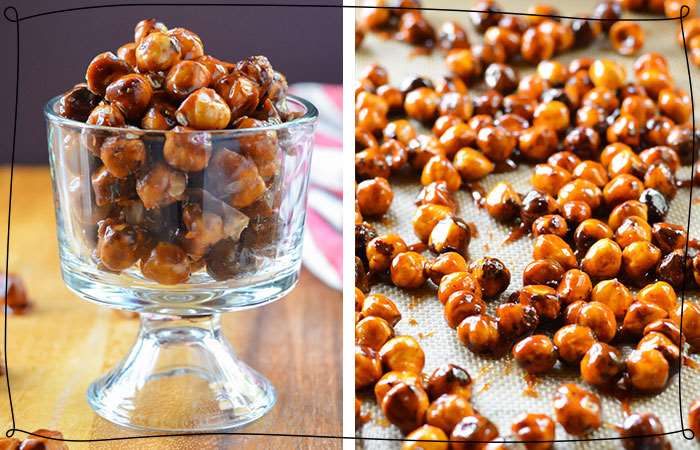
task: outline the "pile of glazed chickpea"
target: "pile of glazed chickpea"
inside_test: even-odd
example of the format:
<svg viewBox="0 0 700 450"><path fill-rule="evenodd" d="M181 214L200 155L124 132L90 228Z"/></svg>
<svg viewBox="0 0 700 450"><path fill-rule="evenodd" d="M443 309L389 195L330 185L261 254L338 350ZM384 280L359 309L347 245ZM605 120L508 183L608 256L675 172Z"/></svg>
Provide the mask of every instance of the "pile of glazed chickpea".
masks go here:
<svg viewBox="0 0 700 450"><path fill-rule="evenodd" d="M356 88L356 216L355 221L356 391L373 388L376 400L387 419L414 440L451 440L450 448L510 448L503 444L473 444L494 441L500 435L495 425L471 407L471 379L465 369L447 363L423 378L425 354L413 336L395 336L394 328L402 316L395 303L383 294L369 294L371 282L387 281L404 290L435 285L446 321L463 344L473 353L499 356L509 352L527 373L540 376L553 371L557 364L579 368L582 380L594 388L646 395L662 392L681 363L683 348L700 349L700 305L687 299L683 308L675 291L700 286L700 251L682 226L663 221L679 184L675 173L691 159L693 144L690 96L674 85L665 57L655 53L642 54L634 63L634 79L630 81L624 65L609 59L578 58L567 65L547 58L568 48L562 36L581 29L598 30L599 22L581 20L564 23L540 18L501 17L496 3L480 1L472 19L476 29L486 34L478 50L471 47L464 31L455 23L444 24L436 44L448 51L446 64L451 74L433 80L414 76L393 87L384 68L375 64L362 70ZM519 163L534 164L530 191L522 195L508 182L498 183L486 196L476 195L478 205L495 219L533 235L532 261L522 273L523 288L513 293L490 314L486 307L508 289L512 274L501 260L487 256L468 263L468 247L474 231L461 217L453 194L462 187L478 194L477 182L490 173L512 169ZM367 220L381 219L393 203L390 176L418 172L421 185L412 222L419 244L410 245L397 234L379 235ZM558 387L553 402L555 418L569 434L582 436L602 426L599 396L576 383ZM546 441L555 438L555 423L547 414L522 414L511 428L515 440ZM632 22L604 22L618 53L635 54L642 45L641 28ZM622 437L664 433L661 421L652 413L629 413L619 429ZM364 23L365 30L400 24L399 36L407 37L406 23L417 24L419 12L376 10L367 14L388 16L385 23ZM663 436L625 440L625 448L667 448L668 442ZM535 73L521 78L507 62L518 59L537 64ZM700 434L700 400L690 406L689 425ZM596 9L596 18L620 11L618 3L602 2ZM487 91L475 95L468 89L482 78ZM550 449L551 443L529 443L526 448ZM425 448L427 444L405 443L404 449ZM446 450L448 443L431 443L430 448ZM535 11L552 14L552 7L536 6ZM420 135L415 121L431 131ZM539 36L529 44L525 34ZM425 248L435 256L422 255Z"/></svg>
<svg viewBox="0 0 700 450"><path fill-rule="evenodd" d="M215 280L224 280L255 269L264 255L266 247L274 242L278 222L275 203L265 198L279 171L277 136L274 131L255 133L227 141L205 130L258 128L295 119L295 114L287 111L286 100L287 84L284 75L274 70L265 56L250 57L233 64L206 54L200 37L185 28L169 28L154 19L146 19L135 25L134 41L121 46L116 53L108 52L97 55L86 68L86 83L76 85L60 98L56 110L61 116L91 125L125 128L124 133L87 128L67 136L65 142L66 161L86 161L79 153L88 153L90 178L86 188L83 183L85 164L65 168L77 176L71 187L77 219L84 230L100 269L118 273L139 263L142 275L161 284L185 283L191 273L204 268ZM163 142L139 130L167 130ZM88 195L92 199L90 211L85 211L84 198Z"/></svg>

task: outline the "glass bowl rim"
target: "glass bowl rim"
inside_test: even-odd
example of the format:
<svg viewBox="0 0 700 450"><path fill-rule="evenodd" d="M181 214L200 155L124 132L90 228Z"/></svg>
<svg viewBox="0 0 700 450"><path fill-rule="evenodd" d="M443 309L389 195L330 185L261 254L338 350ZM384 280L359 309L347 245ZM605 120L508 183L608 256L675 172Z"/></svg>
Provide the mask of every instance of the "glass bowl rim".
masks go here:
<svg viewBox="0 0 700 450"><path fill-rule="evenodd" d="M231 137L240 136L248 134L256 134L266 131L273 131L289 129L309 124L314 124L317 122L319 113L317 108L309 101L299 96L288 94L287 100L301 104L306 110L303 116L297 118L291 121L268 125L262 127L234 129L206 130L191 130L178 132L181 133L206 133L211 135ZM142 135L163 136L173 131L171 130L147 130L139 128L114 127L89 124L60 116L55 111L55 107L62 95L58 95L50 99L44 106L44 116L49 122L81 129L88 129L113 133L132 133Z"/></svg>

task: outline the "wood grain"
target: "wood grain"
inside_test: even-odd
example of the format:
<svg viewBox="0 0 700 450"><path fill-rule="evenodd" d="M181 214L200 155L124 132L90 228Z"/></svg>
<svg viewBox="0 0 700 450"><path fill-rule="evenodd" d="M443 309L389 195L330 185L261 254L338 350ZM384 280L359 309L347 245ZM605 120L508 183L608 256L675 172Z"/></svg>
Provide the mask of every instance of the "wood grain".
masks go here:
<svg viewBox="0 0 700 450"><path fill-rule="evenodd" d="M82 439L108 438L135 435L132 431L115 426L95 415L85 400L87 385L125 356L138 329L138 320L125 318L109 310L81 300L64 286L60 275L50 177L47 167L16 167L14 174L9 261L10 271L20 274L26 282L34 308L24 316L8 316L8 354L10 382L17 427L27 430L46 428L62 431L67 438ZM224 331L243 360L267 376L278 390L278 403L266 417L240 431L267 433L341 435L341 294L325 286L308 272L302 271L301 279L296 289L285 299L257 309L225 315L223 321ZM69 448L112 449L155 449L300 448L317 449L340 448L341 440L271 437L210 436L206 437L180 437L96 443L72 443ZM9 167L0 167L0 245L2 268L5 263L9 182ZM3 431L12 426L4 377L0 385L0 422Z"/></svg>

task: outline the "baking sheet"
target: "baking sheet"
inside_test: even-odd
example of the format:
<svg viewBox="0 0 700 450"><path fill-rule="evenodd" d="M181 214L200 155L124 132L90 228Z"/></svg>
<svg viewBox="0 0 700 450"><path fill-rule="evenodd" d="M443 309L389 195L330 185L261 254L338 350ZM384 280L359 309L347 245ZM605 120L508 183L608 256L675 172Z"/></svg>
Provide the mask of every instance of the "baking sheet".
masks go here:
<svg viewBox="0 0 700 450"><path fill-rule="evenodd" d="M501 436L508 436L514 417L523 412L543 412L553 417L552 400L556 387L563 383L574 382L587 387L574 370L559 370L540 378L533 388L526 382L523 371L509 356L496 359L473 354L458 341L455 330L450 329L445 323L442 306L436 297L434 287L407 292L385 283L372 286L372 291L387 295L396 302L404 317L395 328L397 335L410 335L416 337L426 353L425 373L430 373L439 365L450 362L465 367L475 380L473 406L498 426ZM459 205L458 216L476 224L478 235L470 244L470 260L486 255L500 258L511 271L512 281L507 291L489 305L492 310L512 292L522 287L522 271L531 258L531 239L526 237L508 244L501 244L511 228L497 223L483 210L476 207L469 193L461 191L456 195ZM446 73L441 51L429 55L418 55L407 45L368 34L356 55L356 74L368 64L377 62L387 68L392 84L397 84L406 76L417 74L433 78ZM410 222L415 209L414 200L420 188L417 176L414 180L391 180L395 196L390 210L382 220L373 222L379 234L390 232L400 234L409 244L417 241ZM687 74L682 49L676 42L677 22L642 22L647 41L642 52L657 51L669 58L670 70L678 86L688 90ZM676 374L661 395L633 398L630 405L633 411L652 411L661 418L667 432L681 429L678 396L678 379ZM403 435L383 417L372 396L363 398L362 411L372 419L357 430L358 437L399 438ZM531 189L529 182L531 167L524 165L514 172L490 175L480 182L487 191L499 181L510 181L520 193ZM559 60L568 61L581 56L608 56L623 61L630 75L634 57L626 58L613 53L607 39L599 38L593 47L557 56ZM684 421L687 416L687 405L700 396L700 372L685 365L682 370ZM481 38L471 27L466 13L425 11L425 16L436 26L446 20L456 20L467 29L472 45ZM688 216L689 189L680 189L671 206L667 221L686 225ZM619 401L594 389L601 396L604 423L619 424L623 421L623 411ZM564 0L555 3L563 14L574 15L592 11L596 2ZM556 443L556 449L576 449L621 448L621 441L604 442ZM358 447L368 449L391 449L402 447L398 442L359 440ZM422 1L425 7L455 8L459 5L468 8L473 2L436 1ZM668 437L674 448L687 449L699 448L696 442L686 441L679 433ZM531 2L521 1L500 1L505 11L525 11ZM617 431L605 426L586 437L593 438L618 436ZM700 221L694 211L690 235L700 239ZM575 439L557 425L556 439ZM679 172L680 178L687 178L691 171L686 167ZM693 291L685 298L698 301L698 293ZM533 70L518 66L521 77ZM698 70L691 66L691 72L695 78ZM624 17L635 17L626 12Z"/></svg>

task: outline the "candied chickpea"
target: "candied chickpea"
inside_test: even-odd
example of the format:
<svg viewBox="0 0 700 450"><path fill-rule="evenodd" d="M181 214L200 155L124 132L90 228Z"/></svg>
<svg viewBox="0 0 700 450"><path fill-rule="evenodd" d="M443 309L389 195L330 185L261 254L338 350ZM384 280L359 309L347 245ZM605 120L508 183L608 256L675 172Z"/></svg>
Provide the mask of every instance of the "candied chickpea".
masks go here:
<svg viewBox="0 0 700 450"><path fill-rule="evenodd" d="M637 75L637 78L639 83L653 100L657 100L660 92L664 89L669 88L673 88L673 82L671 76L667 70L668 69L650 68L641 70Z"/></svg>
<svg viewBox="0 0 700 450"><path fill-rule="evenodd" d="M424 365L425 357L423 350L415 339L410 336L398 336L391 339L384 344L379 351L379 356L384 367L388 371L406 371L418 374L422 371Z"/></svg>
<svg viewBox="0 0 700 450"><path fill-rule="evenodd" d="M496 321L491 317L485 314L466 317L457 327L457 334L460 341L471 351L478 354L493 353L496 351L499 343L499 333Z"/></svg>
<svg viewBox="0 0 700 450"><path fill-rule="evenodd" d="M355 153L355 170L357 178L370 178L379 177L386 178L391 175L391 169L378 147L370 147L362 151Z"/></svg>
<svg viewBox="0 0 700 450"><path fill-rule="evenodd" d="M622 251L620 247L616 242L609 238L597 240L588 250L585 256L581 262L581 268L592 277L597 278L613 278L619 273L622 262Z"/></svg>
<svg viewBox="0 0 700 450"><path fill-rule="evenodd" d="M452 215L452 208L444 205L427 203L420 206L417 209L412 220L413 228L416 235L422 242L428 242L431 233L438 222L447 217Z"/></svg>
<svg viewBox="0 0 700 450"><path fill-rule="evenodd" d="M496 312L499 335L505 339L513 339L525 335L534 331L539 323L539 319L537 311L533 306L516 303L503 303L497 307Z"/></svg>
<svg viewBox="0 0 700 450"><path fill-rule="evenodd" d="M444 394L433 401L428 408L426 412L426 422L430 425L434 426L446 432L451 432L454 427L463 417L474 414L474 411L468 399L462 397L454 394Z"/></svg>
<svg viewBox="0 0 700 450"><path fill-rule="evenodd" d="M12 312L17 313L23 312L31 306L29 301L25 284L19 275L11 273L0 273L0 295ZM120 258L124 256L121 252L116 256ZM6 276L8 280L4 280Z"/></svg>
<svg viewBox="0 0 700 450"><path fill-rule="evenodd" d="M440 137L439 142L444 148L447 155L455 155L457 151L463 148L468 148L476 145L476 131L466 124L462 123L459 123L449 127Z"/></svg>
<svg viewBox="0 0 700 450"><path fill-rule="evenodd" d="M547 163L553 166L559 167L565 170L570 173L574 170L577 165L581 163L581 159L575 154L569 151L562 151L553 154L547 159Z"/></svg>
<svg viewBox="0 0 700 450"><path fill-rule="evenodd" d="M686 300L685 302L678 306L675 314L679 319L677 323L682 315L682 333L693 351L700 349L700 304Z"/></svg>
<svg viewBox="0 0 700 450"><path fill-rule="evenodd" d="M392 259L398 254L408 250L406 245L402 238L395 234L387 234L389 235L380 236L373 239L368 243L366 252L368 263L368 269L373 272L383 272L389 269Z"/></svg>
<svg viewBox="0 0 700 450"><path fill-rule="evenodd" d="M504 95L510 94L516 90L518 85L519 79L517 72L511 66L500 63L493 63L487 66L483 76L486 85L489 89L493 89ZM493 28L488 30L486 36L488 36L491 29L502 30L499 28ZM518 37L517 33L508 32ZM508 46L504 46L507 52L508 54Z"/></svg>
<svg viewBox="0 0 700 450"><path fill-rule="evenodd" d="M588 301L591 295L592 289L592 284L588 274L578 269L571 269L565 272L557 288L557 294L560 300L564 305L568 305L578 301Z"/></svg>
<svg viewBox="0 0 700 450"><path fill-rule="evenodd" d="M399 119L388 123L383 130L383 136L385 140L395 139L403 145L407 145L410 141L416 137L416 133L415 129L411 123L404 119ZM366 145L367 147L371 145Z"/></svg>
<svg viewBox="0 0 700 450"><path fill-rule="evenodd" d="M623 319L629 307L634 301L633 297L628 288L622 283L616 279L609 279L598 282L591 292L591 301L601 303L609 307L614 314L615 318L619 319ZM590 327L595 330L595 327L588 325Z"/></svg>
<svg viewBox="0 0 700 450"><path fill-rule="evenodd" d="M443 94L438 109L440 116L448 115L452 115L461 120L468 120L473 114L474 110L474 106L470 96L467 94L462 94L455 92L450 92Z"/></svg>
<svg viewBox="0 0 700 450"><path fill-rule="evenodd" d="M468 80L479 75L481 70L479 62L473 53L470 49L460 49L462 48L450 50L445 57L445 64L449 71L463 80Z"/></svg>
<svg viewBox="0 0 700 450"><path fill-rule="evenodd" d="M672 119L677 124L683 124L688 121L691 113L691 103L690 96L684 91L680 89L666 88L659 91L657 100L660 113Z"/></svg>
<svg viewBox="0 0 700 450"><path fill-rule="evenodd" d="M469 400L471 396L472 380L469 374L465 369L453 364L443 364L433 371L433 373L427 378L426 385L426 389L431 400L435 400L443 395L447 394L456 395Z"/></svg>
<svg viewBox="0 0 700 450"><path fill-rule="evenodd" d="M551 259L558 262L561 266L567 269L575 268L577 264L575 255L568 244L559 236L552 234L538 235L533 244L533 251L532 256L534 260L545 259Z"/></svg>
<svg viewBox="0 0 700 450"><path fill-rule="evenodd" d="M548 126L542 125L531 127L522 131L518 137L518 147L522 155L529 160L538 161L544 160L550 156L556 151L558 144L558 140L556 131Z"/></svg>
<svg viewBox="0 0 700 450"><path fill-rule="evenodd" d="M260 102L262 91L256 82L245 76L238 73L234 73L221 78L214 85L216 91L226 102L230 109L232 118L234 120L253 113ZM198 85L206 82L206 75L199 74L199 81L191 79L196 74L188 75L189 70L197 70L194 68L190 69L186 66L182 67L187 61L178 64L170 70L166 84L166 88L176 98Z"/></svg>
<svg viewBox="0 0 700 450"><path fill-rule="evenodd" d="M440 101L440 97L432 88L422 87L421 88L415 89L406 94L404 102L404 110L408 116L417 120L425 122L428 122L436 118Z"/></svg>
<svg viewBox="0 0 700 450"><path fill-rule="evenodd" d="M380 349L394 334L392 327L383 319L379 317L370 316L362 319L355 325L355 340L357 345L366 346L376 351Z"/></svg>
<svg viewBox="0 0 700 450"><path fill-rule="evenodd" d="M510 429L518 440L527 442L524 447L528 450L547 450L552 448L552 443L546 441L553 441L555 437L555 423L547 414L523 413L516 417Z"/></svg>
<svg viewBox="0 0 700 450"><path fill-rule="evenodd" d="M454 168L456 169L464 180L468 182L473 181L478 181L494 171L495 167L494 163L482 153L472 148L466 147L457 151L454 156L453 163Z"/></svg>
<svg viewBox="0 0 700 450"><path fill-rule="evenodd" d="M454 450L468 450L480 447L485 443L491 441L500 435L497 428L491 421L480 415L474 412L474 415L469 415L463 418L454 428L450 436L450 448Z"/></svg>
<svg viewBox="0 0 700 450"><path fill-rule="evenodd" d="M527 372L533 374L542 374L551 370L556 363L558 358L556 349L550 338L544 335L532 335L520 341L514 346L512 351L515 361Z"/></svg>
<svg viewBox="0 0 700 450"><path fill-rule="evenodd" d="M417 197L415 203L418 206L429 204L432 204L446 207L453 211L457 208L451 192L447 188L446 182L442 181L434 182L422 188Z"/></svg>
<svg viewBox="0 0 700 450"><path fill-rule="evenodd" d="M107 171L116 178L125 178L142 166L146 158L146 149L144 143L138 139L128 139L117 136L109 136L102 144L100 150L100 157Z"/></svg>
<svg viewBox="0 0 700 450"><path fill-rule="evenodd" d="M579 436L587 433L601 426L601 405L598 396L591 392L575 384L563 384L557 389L554 399L554 407L556 419L564 428L568 433Z"/></svg>
<svg viewBox="0 0 700 450"><path fill-rule="evenodd" d="M570 120L569 110L565 103L556 100L552 101L540 103L535 110L534 115L534 125L550 127L557 132L561 132L568 128Z"/></svg>
<svg viewBox="0 0 700 450"><path fill-rule="evenodd" d="M427 262L425 268L426 276L438 286L442 277L448 274L456 272L462 272L467 270L467 263L463 256L455 252L446 252Z"/></svg>
<svg viewBox="0 0 700 450"><path fill-rule="evenodd" d="M461 178L459 173L449 160L443 156L437 155L429 159L423 169L421 176L421 182L424 186L436 181L445 181L449 191L457 191L461 185Z"/></svg>
<svg viewBox="0 0 700 450"><path fill-rule="evenodd" d="M586 180L591 182L600 188L604 187L609 180L605 167L601 164L597 162L589 160L586 160L577 165L572 174L574 178Z"/></svg>
<svg viewBox="0 0 700 450"><path fill-rule="evenodd" d="M181 46L179 41L176 37L160 31L156 31L150 33L140 41L136 41L137 45L135 52L136 60L138 68L142 73L148 72L167 71L181 59Z"/></svg>
<svg viewBox="0 0 700 450"><path fill-rule="evenodd" d="M187 176L180 172L174 170L163 163L159 162L154 165L143 175L138 178L136 184L136 190L139 197L147 209L152 209L168 205L176 202L184 197L187 183Z"/></svg>
<svg viewBox="0 0 700 450"><path fill-rule="evenodd" d="M222 129L227 127L231 118L231 112L227 104L221 96L212 89L208 88L200 88L189 95L180 105L176 112L176 119L181 125L201 130L207 130Z"/></svg>
<svg viewBox="0 0 700 450"><path fill-rule="evenodd" d="M637 200L628 200L617 205L610 214L608 220L609 227L613 230L617 230L627 218L634 217L638 217L646 221L647 219L647 213L648 207Z"/></svg>
<svg viewBox="0 0 700 450"><path fill-rule="evenodd" d="M424 425L410 432L406 437L407 441L402 445L401 450L448 450L448 438L444 431L437 427L429 425ZM433 441L431 442L420 442L422 441Z"/></svg>
<svg viewBox="0 0 700 450"><path fill-rule="evenodd" d="M642 126L636 117L628 114L622 114L618 117L617 117L607 130L606 135L609 143L621 142L635 148L641 146Z"/></svg>
<svg viewBox="0 0 700 450"><path fill-rule="evenodd" d="M398 384L401 383L412 385L424 389L422 375L413 372L405 371L390 371L383 374L379 380L374 385L375 398L378 405L381 405L382 401L389 390Z"/></svg>
<svg viewBox="0 0 700 450"><path fill-rule="evenodd" d="M571 174L564 168L550 164L537 164L534 169L530 179L530 183L534 188L551 195L556 195L571 179Z"/></svg>
<svg viewBox="0 0 700 450"><path fill-rule="evenodd" d="M600 188L590 181L583 179L575 179L562 186L558 193L557 198L560 205L574 201L581 201L587 204L593 210L598 209L602 202L603 194Z"/></svg>
<svg viewBox="0 0 700 450"><path fill-rule="evenodd" d="M532 224L532 235L536 237L545 234L554 234L564 239L568 233L568 226L565 219L561 216L557 214L548 214L537 218Z"/></svg>
<svg viewBox="0 0 700 450"><path fill-rule="evenodd" d="M378 64L370 64L362 69L359 76L360 79L369 81L372 85L376 88L380 86L385 85L389 82L389 78L387 70L382 66Z"/></svg>
<svg viewBox="0 0 700 450"><path fill-rule="evenodd" d="M621 331L632 337L640 336L646 326L655 321L668 317L668 312L655 304L651 303L644 303L635 301L629 308L623 321Z"/></svg>
<svg viewBox="0 0 700 450"><path fill-rule="evenodd" d="M593 386L601 387L605 387L614 385L622 375L625 369L625 364L620 351L616 348L608 344L600 342L596 342L588 350L581 361L580 370L582 379Z"/></svg>
<svg viewBox="0 0 700 450"><path fill-rule="evenodd" d="M435 253L455 252L463 255L467 255L469 243L471 239L471 230L468 224L461 219L452 216L448 216L438 222L433 229L430 234L428 245L431 251Z"/></svg>
<svg viewBox="0 0 700 450"><path fill-rule="evenodd" d="M651 224L663 221L670 208L668 201L663 194L656 190L651 188L647 188L639 195L639 201L647 207L648 213L648 220Z"/></svg>
<svg viewBox="0 0 700 450"><path fill-rule="evenodd" d="M433 125L432 130L433 134L437 137L440 138L445 134L447 130L457 125L464 124L464 122L461 118L454 114L449 113L447 114L442 114L438 117ZM452 150L449 154L455 153ZM475 139L475 132L474 135L474 141Z"/></svg>
<svg viewBox="0 0 700 450"><path fill-rule="evenodd" d="M140 123L142 129L157 130L169 130L174 128L177 124L175 117L176 107L167 101L156 100L154 97L151 104L145 112Z"/></svg>
<svg viewBox="0 0 700 450"><path fill-rule="evenodd" d="M167 163L174 168L186 172L197 172L202 170L208 166L212 151L212 145L210 136L205 133L199 133L190 128L180 126L176 126L166 134L165 141L163 148L163 156Z"/></svg>
<svg viewBox="0 0 700 450"><path fill-rule="evenodd" d="M407 146L408 160L413 168L416 170L422 170L429 159L436 155L446 156L447 152L443 144L435 136L429 135L420 135L409 142Z"/></svg>
<svg viewBox="0 0 700 450"><path fill-rule="evenodd" d="M639 341L636 348L641 351L652 349L660 351L667 360L670 365L676 366L679 361L681 356L681 352L677 344L672 341L669 337L659 332L651 331L644 334L643 338Z"/></svg>
<svg viewBox="0 0 700 450"><path fill-rule="evenodd" d="M569 324L561 328L554 334L553 341L557 348L560 358L564 361L573 364L578 364L587 352L596 341L595 335L589 327L576 324Z"/></svg>
<svg viewBox="0 0 700 450"><path fill-rule="evenodd" d="M655 146L646 149L639 153L639 157L642 162L647 165L650 166L656 163L665 163L671 170L675 174L682 164L676 151L666 146Z"/></svg>
<svg viewBox="0 0 700 450"><path fill-rule="evenodd" d="M382 85L377 88L376 93L384 100L388 107L390 111L398 111L402 109L404 101L404 97L402 93L399 88L393 86L387 85Z"/></svg>
<svg viewBox="0 0 700 450"><path fill-rule="evenodd" d="M521 34L517 31L512 30L508 28L499 26L490 26L485 32L483 38L483 42L487 45L503 47L507 60L511 59L518 54L521 44Z"/></svg>
<svg viewBox="0 0 700 450"><path fill-rule="evenodd" d="M643 162L639 156L630 149L625 149L615 154L611 159L607 169L609 176L613 178L622 174L628 174L637 177L644 177L647 170L647 165Z"/></svg>
<svg viewBox="0 0 700 450"><path fill-rule="evenodd" d="M655 349L649 349L645 350L634 350L626 357L626 381L629 386L637 391L645 393L651 393L660 392L667 384L669 373L669 363L661 352Z"/></svg>
<svg viewBox="0 0 700 450"><path fill-rule="evenodd" d="M481 315L486 313L486 305L484 301L467 291L454 291L449 297L444 306L444 316L449 327L456 329L461 322L467 317L477 315Z"/></svg>
<svg viewBox="0 0 700 450"><path fill-rule="evenodd" d="M560 315L561 305L555 290L549 286L541 285L526 285L517 293L517 299L520 304L534 307L541 321L552 321L557 319Z"/></svg>
<svg viewBox="0 0 700 450"><path fill-rule="evenodd" d="M392 283L398 287L409 289L412 288L417 288L423 285L426 280L425 270L426 258L420 254L415 252L410 251L400 253L393 258L390 267L390 274Z"/></svg>
<svg viewBox="0 0 700 450"><path fill-rule="evenodd" d="M609 343L615 336L617 328L617 323L615 318L615 314L608 304L595 301L591 301L582 305L577 315L576 324L590 328L598 341Z"/></svg>
<svg viewBox="0 0 700 450"><path fill-rule="evenodd" d="M104 95L107 87L112 83L121 77L130 73L131 69L128 63L121 59L111 52L105 52L95 56L87 68L85 77L88 89L95 94L100 95Z"/></svg>
<svg viewBox="0 0 700 450"><path fill-rule="evenodd" d="M644 303L651 303L660 307L670 313L675 309L677 302L677 298L674 290L672 286L666 282L662 281L659 281L646 286L639 291L637 295L637 301Z"/></svg>
<svg viewBox="0 0 700 450"><path fill-rule="evenodd" d="M504 222L508 222L515 219L520 213L521 204L521 200L520 196L511 184L506 182L498 182L488 194L485 200L485 206L488 213L497 220Z"/></svg>
<svg viewBox="0 0 700 450"><path fill-rule="evenodd" d="M427 395L422 387L411 384L399 382L388 391L384 396L381 403L381 409L387 419L390 422L400 428L402 432L407 433L415 429L423 424L425 419L425 414L429 405L429 400Z"/></svg>
<svg viewBox="0 0 700 450"><path fill-rule="evenodd" d="M633 175L625 174L620 174L613 178L603 189L603 197L606 204L610 207L614 207L628 200L638 200L644 189L644 183Z"/></svg>
<svg viewBox="0 0 700 450"><path fill-rule="evenodd" d="M591 65L589 69L589 75L591 80L596 87L602 87L615 90L622 87L626 80L626 72L624 66L614 60L608 59L596 59Z"/></svg>
<svg viewBox="0 0 700 450"><path fill-rule="evenodd" d="M643 219L637 216L632 216L625 219L620 225L615 232L615 239L622 249L634 242L643 241L651 242L652 236L651 226Z"/></svg>
<svg viewBox="0 0 700 450"><path fill-rule="evenodd" d="M193 60L198 58L204 56L204 49L202 41L198 35L188 29L182 28L174 28L167 31L167 35L177 40L180 50L181 58L184 60Z"/></svg>
<svg viewBox="0 0 700 450"><path fill-rule="evenodd" d="M634 22L615 22L612 26L609 32L610 40L613 47L618 53L625 56L629 56L637 53L644 44L644 33L642 27L638 24Z"/></svg>
<svg viewBox="0 0 700 450"><path fill-rule="evenodd" d="M611 228L603 222L597 219L590 218L583 221L576 228L573 235L573 241L577 250L582 253L587 251L593 244L602 239L608 238L612 238L613 232Z"/></svg>
<svg viewBox="0 0 700 450"><path fill-rule="evenodd" d="M499 20L501 20L503 16L500 5L494 0L479 0L474 4L473 9L469 14L470 19L475 28L479 33L483 33L490 27L498 24Z"/></svg>
<svg viewBox="0 0 700 450"><path fill-rule="evenodd" d="M495 298L506 290L510 283L511 277L510 271L502 261L496 258L487 256L474 261L469 264L469 270L479 286L480 286L483 297L488 299Z"/></svg>
<svg viewBox="0 0 700 450"><path fill-rule="evenodd" d="M186 282L190 275L191 270L189 258L185 252L178 246L174 244L165 242L159 242L151 251L148 255L141 259L140 266L142 274L147 278L155 281L161 284L172 285Z"/></svg>
<svg viewBox="0 0 700 450"><path fill-rule="evenodd" d="M608 0L603 0L598 3L594 9L593 18L601 19L601 27L604 32L608 32L614 23L622 17L622 8L619 2Z"/></svg>
<svg viewBox="0 0 700 450"><path fill-rule="evenodd" d="M620 435L623 439L623 445L626 450L659 449L670 449L671 445L664 435L664 428L658 417L652 413L633 413L626 416L620 431Z"/></svg>
<svg viewBox="0 0 700 450"><path fill-rule="evenodd" d="M528 28L522 36L520 50L520 54L524 61L534 64L541 61L550 59L554 54L556 47L556 43L552 35L536 27Z"/></svg>
<svg viewBox="0 0 700 450"><path fill-rule="evenodd" d="M588 159L597 158L600 151L600 137L597 131L591 127L577 126L569 131L566 136L563 143L563 147L565 151L570 151L584 159Z"/></svg>
<svg viewBox="0 0 700 450"><path fill-rule="evenodd" d="M438 40L440 47L444 50L448 51L455 48L470 48L470 42L467 33L461 25L454 21L445 21L440 27L438 31Z"/></svg>
<svg viewBox="0 0 700 450"><path fill-rule="evenodd" d="M456 272L443 276L438 287L437 295L440 302L444 305L453 293L459 291L464 291L473 295L477 298L481 300L481 290L476 280L470 272L464 271L466 272Z"/></svg>
<svg viewBox="0 0 700 450"><path fill-rule="evenodd" d="M377 177L372 179L366 180L358 184L356 190L357 199L360 210L363 216L370 217L380 217L388 211L391 205L393 198L393 192L389 183L385 178Z"/></svg>
<svg viewBox="0 0 700 450"><path fill-rule="evenodd" d="M546 285L552 287L557 287L565 273L565 269L557 261L550 259L543 259L530 262L525 268L523 272L523 285Z"/></svg>
<svg viewBox="0 0 700 450"><path fill-rule="evenodd" d="M503 98L503 112L507 114L515 114L529 122L533 117L535 109L537 105L537 99L527 92L517 92L512 94L508 95Z"/></svg>
<svg viewBox="0 0 700 450"><path fill-rule="evenodd" d="M477 134L476 144L485 156L492 161L499 162L507 160L510 156L515 148L516 144L516 138L508 131L502 127L498 126L492 126L488 125L482 127Z"/></svg>
<svg viewBox="0 0 700 450"><path fill-rule="evenodd" d="M360 311L363 318L368 317L379 317L383 319L393 328L401 319L401 314L394 302L387 297L381 294L371 294L364 297Z"/></svg>
<svg viewBox="0 0 700 450"><path fill-rule="evenodd" d="M670 168L665 163L659 162L651 165L644 176L644 186L655 190L661 193L668 199L674 199L677 189L676 180L674 175Z"/></svg>
<svg viewBox="0 0 700 450"><path fill-rule="evenodd" d="M127 223L119 222L109 219L99 222L98 233L98 240L96 250L96 255L99 259L102 265L108 269L117 272L125 270L135 264L143 255L146 238L143 230Z"/></svg>
<svg viewBox="0 0 700 450"><path fill-rule="evenodd" d="M687 233L684 227L675 224L661 222L653 224L652 228L652 242L658 247L662 254L667 254L675 250L684 249L687 241Z"/></svg>

